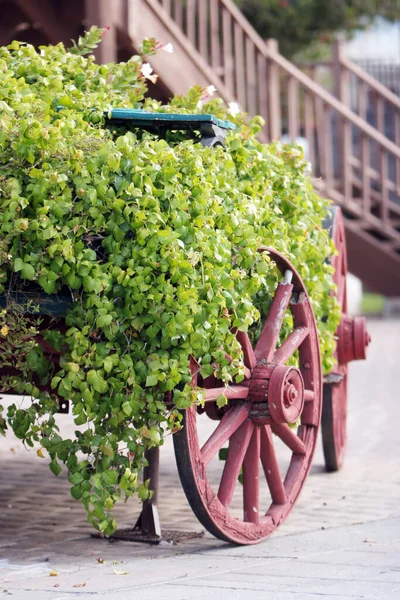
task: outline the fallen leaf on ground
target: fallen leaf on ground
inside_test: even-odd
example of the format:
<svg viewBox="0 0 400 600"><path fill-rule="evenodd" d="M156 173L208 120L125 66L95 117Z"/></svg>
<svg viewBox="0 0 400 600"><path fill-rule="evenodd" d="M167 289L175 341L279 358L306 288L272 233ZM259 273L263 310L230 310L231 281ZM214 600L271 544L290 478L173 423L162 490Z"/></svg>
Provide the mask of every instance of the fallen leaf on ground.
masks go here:
<svg viewBox="0 0 400 600"><path fill-rule="evenodd" d="M100 557L97 559L98 564L99 563L100 564L104 564L104 559Z"/></svg>
<svg viewBox="0 0 400 600"><path fill-rule="evenodd" d="M82 582L84 583L74 584L73 587L76 588L81 588L86 586L86 582Z"/></svg>
<svg viewBox="0 0 400 600"><path fill-rule="evenodd" d="M53 577L56 576L58 576L58 572L55 570L51 570L49 575Z"/></svg>
<svg viewBox="0 0 400 600"><path fill-rule="evenodd" d="M367 538L366 537L363 541L365 542L363 543L375 543L376 541L375 539Z"/></svg>
<svg viewBox="0 0 400 600"><path fill-rule="evenodd" d="M128 575L128 572L127 571L123 571L119 570L113 568L113 570L114 574L119 575Z"/></svg>

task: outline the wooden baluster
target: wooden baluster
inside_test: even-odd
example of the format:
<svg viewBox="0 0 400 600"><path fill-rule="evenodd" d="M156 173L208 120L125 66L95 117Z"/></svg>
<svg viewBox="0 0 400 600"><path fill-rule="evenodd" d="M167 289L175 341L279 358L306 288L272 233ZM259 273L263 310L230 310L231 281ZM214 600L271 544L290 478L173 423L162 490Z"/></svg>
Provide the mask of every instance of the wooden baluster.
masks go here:
<svg viewBox="0 0 400 600"><path fill-rule="evenodd" d="M368 138L365 134L361 134L361 168L362 190L362 202L363 204L362 208L365 215L369 215L371 208L371 200L370 177L369 173L370 169L370 147Z"/></svg>
<svg viewBox="0 0 400 600"><path fill-rule="evenodd" d="M293 77L289 77L288 80L287 90L288 96L288 134L291 142L294 142L299 135L299 108L298 104L299 88L298 82Z"/></svg>
<svg viewBox="0 0 400 600"><path fill-rule="evenodd" d="M378 131L384 135L385 135L384 130L385 132L384 115L385 110L384 101L379 95L377 98L377 127Z"/></svg>
<svg viewBox="0 0 400 600"><path fill-rule="evenodd" d="M245 76L244 53L244 39L243 30L239 23L235 22L234 27L235 65L234 63L235 83L236 97L242 109L246 110L246 83Z"/></svg>
<svg viewBox="0 0 400 600"><path fill-rule="evenodd" d="M256 66L255 57L255 47L253 42L250 38L246 36L245 44L246 56L246 76L247 80L246 84L247 96L246 110L252 117L257 113L257 106L256 102L257 92Z"/></svg>
<svg viewBox="0 0 400 600"><path fill-rule="evenodd" d="M395 136L395 142L397 146L400 146L400 111L396 109L394 118ZM396 156L396 192L399 197L400 195L400 161Z"/></svg>
<svg viewBox="0 0 400 600"><path fill-rule="evenodd" d="M196 47L196 0L186 0L186 34L191 43Z"/></svg>
<svg viewBox="0 0 400 600"><path fill-rule="evenodd" d="M233 67L234 63L232 45L232 16L224 6L222 13L223 29L223 52L224 74L224 83L226 88L232 93L232 97L234 97Z"/></svg>
<svg viewBox="0 0 400 600"><path fill-rule="evenodd" d="M281 112L280 85L280 77L279 68L273 60L273 54L278 52L278 45L276 40L270 39L266 43L272 57L268 59L268 95L269 117L268 121L269 127L269 137L271 141L275 140L280 138L282 133Z"/></svg>
<svg viewBox="0 0 400 600"><path fill-rule="evenodd" d="M202 0L197 2L198 17L198 21L199 41L198 48L201 55L207 63L209 62L208 51L209 50L208 45L208 0Z"/></svg>
<svg viewBox="0 0 400 600"><path fill-rule="evenodd" d="M367 120L368 100L368 91L365 82L361 80L358 80L357 93L358 91L358 114L362 119Z"/></svg>
<svg viewBox="0 0 400 600"><path fill-rule="evenodd" d="M264 131L268 140L268 91L267 68L267 62L264 56L259 52L257 52L257 69L258 91L258 104L256 112L262 116L265 120L265 124Z"/></svg>
<svg viewBox="0 0 400 600"><path fill-rule="evenodd" d="M339 180L342 174L343 182L342 190L345 202L352 198L352 182L353 178L352 176L354 167L351 165L352 147L352 125L347 120L343 118L341 130L342 140L341 163L342 167L339 176Z"/></svg>
<svg viewBox="0 0 400 600"><path fill-rule="evenodd" d="M334 189L335 185L334 180L334 171L332 145L333 147L332 122L332 114L331 110L329 106L325 105L323 109L324 131L325 159L325 173L326 185L328 189Z"/></svg>
<svg viewBox="0 0 400 600"><path fill-rule="evenodd" d="M316 127L317 131L318 149L318 161L320 169L320 175L324 178L326 178L326 146L325 123L325 117L324 104L320 97L316 96L315 99Z"/></svg>
<svg viewBox="0 0 400 600"><path fill-rule="evenodd" d="M220 75L220 69L221 65L220 60L220 52L221 42L220 38L219 7L219 0L210 0L210 15L211 37L211 63L212 67L216 70L217 74Z"/></svg>
<svg viewBox="0 0 400 600"><path fill-rule="evenodd" d="M381 206L380 215L382 220L385 225L388 220L388 199L389 201L387 184L388 182L388 158L387 151L380 147L380 174L381 196Z"/></svg>
<svg viewBox="0 0 400 600"><path fill-rule="evenodd" d="M175 0L174 3L174 20L178 26L179 28L183 30L183 15L184 13L183 8L183 4L182 0Z"/></svg>
<svg viewBox="0 0 400 600"><path fill-rule="evenodd" d="M305 130L305 136L307 140L308 144L308 159L311 163L312 170L312 174L315 175L316 170L315 159L315 141L314 118L314 109L312 97L306 92L304 94L304 108Z"/></svg>

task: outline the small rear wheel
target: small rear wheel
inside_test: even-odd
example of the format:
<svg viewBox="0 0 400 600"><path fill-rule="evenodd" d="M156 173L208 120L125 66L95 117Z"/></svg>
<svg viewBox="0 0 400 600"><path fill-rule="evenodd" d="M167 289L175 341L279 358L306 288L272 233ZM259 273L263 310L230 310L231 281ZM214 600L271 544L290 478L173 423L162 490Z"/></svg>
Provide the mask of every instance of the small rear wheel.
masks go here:
<svg viewBox="0 0 400 600"><path fill-rule="evenodd" d="M243 382L225 387L215 378L200 379L194 360L192 364L192 385L204 388L205 410L192 406L184 412L183 429L173 435L178 470L184 491L195 514L206 529L219 539L238 544L254 544L268 537L287 517L295 503L309 472L316 443L322 403L322 375L317 331L314 317L304 284L292 265L279 252L263 247L259 251L267 251L284 277L277 287L268 312L263 317L263 326L257 341L253 346L247 333L238 331L237 337L242 349L246 375ZM291 313L292 330L277 348L283 322L286 314ZM215 409L215 400L223 392L229 403L221 409ZM298 357L296 367L293 360L294 354Z"/></svg>

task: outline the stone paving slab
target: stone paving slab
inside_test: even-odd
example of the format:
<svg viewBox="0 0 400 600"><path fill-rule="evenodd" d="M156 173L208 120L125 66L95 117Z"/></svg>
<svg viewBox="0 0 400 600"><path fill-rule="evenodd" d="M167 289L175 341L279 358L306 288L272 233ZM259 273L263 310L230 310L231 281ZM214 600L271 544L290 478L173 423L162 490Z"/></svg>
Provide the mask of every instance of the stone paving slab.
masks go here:
<svg viewBox="0 0 400 600"><path fill-rule="evenodd" d="M233 598L264 598L273 599L318 597L339 599L344 598L394 600L400 597L400 517L352 526L334 528L321 532L312 532L278 537L269 543L248 547L217 547L217 543L199 544L184 548L184 555L175 548L172 555L155 555L151 558L134 556L129 551L124 561L114 565L108 559L100 565L95 559L83 561L80 565L60 566L57 577L50 577L50 566L57 569L57 563L42 568L40 573L21 567L21 573L1 580L1 587L20 600L38 600L44 598L51 600L65 600L78 597L82 598L151 600L156 599L193 600L197 598L227 600Z"/></svg>

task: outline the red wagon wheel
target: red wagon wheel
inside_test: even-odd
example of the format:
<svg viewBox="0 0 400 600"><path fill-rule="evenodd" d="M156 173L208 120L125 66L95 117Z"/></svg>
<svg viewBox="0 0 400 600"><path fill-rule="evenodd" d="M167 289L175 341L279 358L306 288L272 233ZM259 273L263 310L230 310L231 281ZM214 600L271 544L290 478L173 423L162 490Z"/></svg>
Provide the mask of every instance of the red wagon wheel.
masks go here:
<svg viewBox="0 0 400 600"><path fill-rule="evenodd" d="M347 383L348 363L339 359L337 345L334 356L337 361L334 369L325 380L323 387L323 405L321 423L324 456L327 471L336 471L340 469L343 463L345 453L346 441L347 409ZM347 293L346 286L347 264L347 257L343 216L340 208L335 206L330 209L330 214L324 224L335 244L337 254L331 257L331 264L334 268L333 280L336 285L336 296L344 316L347 311Z"/></svg>
<svg viewBox="0 0 400 600"><path fill-rule="evenodd" d="M333 277L336 287L336 296L342 310L341 320L336 333L337 342L335 352L335 356L337 363L332 372L324 378L323 393L323 407L321 420L323 445L326 467L327 471L336 471L340 469L344 461L346 443L348 363L353 360L365 360L370 337L367 331L366 321L365 317L351 317L346 314L347 310L346 278L347 272L347 257L343 216L340 207L332 207L324 224L334 242L337 251L336 255L331 257L331 263L335 270Z"/></svg>
<svg viewBox="0 0 400 600"><path fill-rule="evenodd" d="M268 251L283 275L283 280L278 284L268 312L265 316L261 333L253 348L247 333L237 332L237 338L242 348L246 374L245 381L224 389L215 377L202 380L193 366L193 384L204 387L205 405L215 406L215 400L222 392L229 399L223 410L199 410L194 405L185 411L182 430L173 435L178 470L184 491L195 514L206 529L222 540L239 544L257 543L271 534L284 520L292 508L308 475L316 443L322 403L322 376L317 331L314 317L303 282L290 263L276 251L263 247L259 251ZM290 311L294 329L276 349L284 317ZM218 455L228 443L225 462L218 460ZM294 355L298 355L298 366L288 365ZM260 464L264 472L265 478L260 475ZM205 432L211 425L213 430Z"/></svg>

